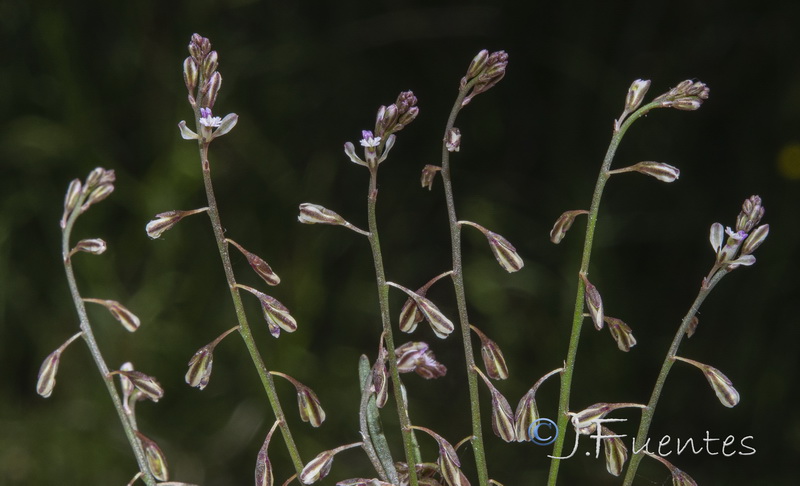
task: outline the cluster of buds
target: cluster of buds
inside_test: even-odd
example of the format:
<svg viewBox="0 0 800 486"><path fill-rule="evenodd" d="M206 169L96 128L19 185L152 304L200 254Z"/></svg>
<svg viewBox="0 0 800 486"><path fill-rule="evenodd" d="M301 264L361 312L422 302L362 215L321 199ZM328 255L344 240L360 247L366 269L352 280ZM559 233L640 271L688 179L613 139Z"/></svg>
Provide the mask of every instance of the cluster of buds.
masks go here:
<svg viewBox="0 0 800 486"><path fill-rule="evenodd" d="M367 167L371 170L377 169L378 165L386 159L395 142L395 133L403 129L417 117L420 109L416 106L417 100L412 91L406 91L400 93L396 101L388 106L380 106L377 114L374 132L369 130L362 130L362 138L359 143L364 149L364 158L359 157L355 151L355 145L351 142L346 142L344 146L345 153L352 162Z"/></svg>
<svg viewBox="0 0 800 486"><path fill-rule="evenodd" d="M475 96L490 89L500 81L505 75L508 62L508 54L504 51L497 51L490 54L488 50L481 50L473 59L468 69L466 75L461 79L460 88L462 91L471 85L471 87L462 101L461 106L463 107L470 103Z"/></svg>
<svg viewBox="0 0 800 486"><path fill-rule="evenodd" d="M765 240L769 232L769 225L758 225L765 212L759 196L755 195L745 200L740 213L737 218L735 229L728 227L724 229L721 223L715 223L711 226L709 240L716 254L716 261L709 274L704 281L704 286L706 286L715 273L721 269L733 270L741 266L749 266L755 263L756 259L752 254ZM727 240L723 243L724 235L727 235Z"/></svg>
<svg viewBox="0 0 800 486"><path fill-rule="evenodd" d="M184 120L178 123L182 138L189 140L199 140L204 143L208 143L212 140L229 132L236 124L238 120L238 115L231 113L222 118L213 115L212 110L221 87L222 77L217 70L219 59L216 51L212 51L209 39L203 37L198 34L194 34L188 47L190 56L185 59L183 65L183 75L188 94L189 101L196 113L198 134L188 128Z"/></svg>
<svg viewBox="0 0 800 486"><path fill-rule="evenodd" d="M654 99L654 102L659 102L661 107L673 108L686 111L693 111L699 109L704 101L709 97L709 89L706 84L699 81L685 80L680 83L675 87Z"/></svg>
<svg viewBox="0 0 800 486"><path fill-rule="evenodd" d="M71 182L65 195L64 210L60 223L61 229L65 228L69 219L78 216L87 210L91 206L96 203L101 201L110 195L114 191L115 174L113 170L108 170L98 167L91 171L82 185L80 179L75 179ZM89 251L83 249L79 251Z"/></svg>

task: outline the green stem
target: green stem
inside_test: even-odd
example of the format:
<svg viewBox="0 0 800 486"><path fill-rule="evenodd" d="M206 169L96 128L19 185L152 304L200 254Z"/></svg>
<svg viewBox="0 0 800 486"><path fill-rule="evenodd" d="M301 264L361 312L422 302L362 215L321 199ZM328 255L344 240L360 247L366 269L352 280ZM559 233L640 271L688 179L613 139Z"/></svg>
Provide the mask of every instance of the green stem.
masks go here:
<svg viewBox="0 0 800 486"><path fill-rule="evenodd" d="M106 386L126 435L136 458L141 475L141 479L149 486L156 486L156 481L148 467L144 451L139 440L136 436L136 430L135 425L126 414L117 389L114 384L114 377L109 375L109 369L96 342L86 311L84 302L79 292L71 262L70 251L70 237L73 226L77 218L81 213L80 209L87 197L83 196L76 204L67 221L62 234L62 255L67 278L74 305L78 313L82 335L86 343Z"/></svg>
<svg viewBox="0 0 800 486"><path fill-rule="evenodd" d="M375 268L384 340L387 349L390 372L392 379L394 395L397 406L406 459L409 473L409 481L411 486L419 486L415 467L417 454L415 449L410 420L402 398L401 383L398 369L392 330L389 305L389 288L386 283L385 273L377 226L376 209L378 191L377 186L377 166L370 169L370 179L368 197L368 217L369 233L368 238L372 252Z"/></svg>
<svg viewBox="0 0 800 486"><path fill-rule="evenodd" d="M722 268L714 274L712 278L704 283L677 331L665 358L649 401L643 414L634 444L645 444L654 413L667 377L672 366L680 345L692 321L705 299L716 285L729 271ZM640 453L636 454L634 450L624 481L624 486L630 486L634 479L638 466L644 455Z"/></svg>
<svg viewBox="0 0 800 486"><path fill-rule="evenodd" d="M594 235L600 203L605 185L609 177L609 170L617 149L625 133L632 123L652 109L659 107L659 103L651 102L630 115L613 135L602 164L593 194L589 213L580 269L579 273L570 340L564 370L561 376L561 386L560 390L557 425L559 433L553 448L552 456L561 458L568 422L569 400L581 329L584 317L583 315L585 287L579 275L588 275ZM551 463L548 481L548 486L555 486L557 480L560 463L560 459L551 459Z"/></svg>
<svg viewBox="0 0 800 486"><path fill-rule="evenodd" d="M472 444L478 477L480 486L489 486L489 480L482 432L478 384L472 347L463 276L463 270L461 250L461 228L456 215L450 167L450 153L443 141L442 150L442 163L441 174L443 179L451 237L453 269L451 276L453 280L460 322L467 374L471 411L472 433ZM444 138L446 140L462 107L461 103L477 80L476 77L460 89L447 121Z"/></svg>
<svg viewBox="0 0 800 486"><path fill-rule="evenodd" d="M201 140L199 144L203 177L208 203L208 211L234 307L238 322L239 332L243 339L260 378L275 416L279 423L282 434L298 477L304 467L287 422L278 397L274 382L262 358L253 338L234 275L223 227L220 218L211 178L210 165L208 158L208 149L209 143ZM198 133L200 129L198 120L197 125ZM197 121L200 113L196 113Z"/></svg>

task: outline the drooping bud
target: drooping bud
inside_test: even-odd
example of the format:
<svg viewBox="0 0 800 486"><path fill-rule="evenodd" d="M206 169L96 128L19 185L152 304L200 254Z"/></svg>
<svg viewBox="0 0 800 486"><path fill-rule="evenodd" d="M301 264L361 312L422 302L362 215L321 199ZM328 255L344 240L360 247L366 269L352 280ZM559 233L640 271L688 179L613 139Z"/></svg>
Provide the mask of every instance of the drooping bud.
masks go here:
<svg viewBox="0 0 800 486"><path fill-rule="evenodd" d="M602 300L599 292L593 284L591 284L585 274L581 273L580 275L585 285L585 302L596 329L601 330L604 324L604 312Z"/></svg>
<svg viewBox="0 0 800 486"><path fill-rule="evenodd" d="M173 210L157 214L154 219L147 223L146 228L147 235L152 239L157 239L165 232L173 227L184 218L188 216L208 211L208 207L191 210Z"/></svg>
<svg viewBox="0 0 800 486"><path fill-rule="evenodd" d="M733 386L731 381L721 372L717 369L708 365L689 359L675 356L674 359L688 363L696 367L702 371L713 390L720 401L726 407L731 408L738 404L740 400L740 396L738 392Z"/></svg>
<svg viewBox="0 0 800 486"><path fill-rule="evenodd" d="M39 370L36 390L38 394L47 399L52 394L56 381L56 377L61 356L65 349L74 341L83 334L80 331L71 337L57 349L45 358Z"/></svg>
<svg viewBox="0 0 800 486"><path fill-rule="evenodd" d="M455 127L451 127L448 131L446 136L444 140L446 148L449 152L458 152L460 149L461 137L461 133L459 129Z"/></svg>
<svg viewBox="0 0 800 486"><path fill-rule="evenodd" d="M197 66L195 62L192 57L188 57L184 60L183 67L183 75L186 87L189 94L193 96L197 86L199 74Z"/></svg>
<svg viewBox="0 0 800 486"><path fill-rule="evenodd" d="M500 235L489 230L486 234L491 250L501 267L510 273L518 271L524 266L524 262L517 253L515 248L510 242Z"/></svg>
<svg viewBox="0 0 800 486"><path fill-rule="evenodd" d="M117 301L97 299L85 298L84 301L87 302L99 304L105 307L111 314L114 318L122 324L124 328L130 332L134 332L140 327L140 319Z"/></svg>
<svg viewBox="0 0 800 486"><path fill-rule="evenodd" d="M273 486L274 480L274 476L271 464L268 455L268 447L271 437L279 423L277 420L268 433L257 457L255 472L255 486Z"/></svg>
<svg viewBox="0 0 800 486"><path fill-rule="evenodd" d="M249 252L240 245L231 239L226 239L226 241L235 246L246 258L248 262L255 272L269 285L274 286L280 284L280 278L263 259L253 253Z"/></svg>
<svg viewBox="0 0 800 486"><path fill-rule="evenodd" d="M476 327L470 324L470 328L477 334L481 341L481 353L487 375L494 380L500 380L507 379L509 375L507 365L501 350L497 344L489 338L481 331Z"/></svg>
<svg viewBox="0 0 800 486"><path fill-rule="evenodd" d="M433 182L437 173L441 171L441 167L433 165L428 164L422 169L421 182L421 187L431 190L433 186Z"/></svg>
<svg viewBox="0 0 800 486"><path fill-rule="evenodd" d="M124 376L131 380L133 386L143 394L147 398L154 402L158 402L163 396L164 390L155 378L138 371L132 370L128 371L124 370L117 370L109 373L110 376L115 374Z"/></svg>
<svg viewBox="0 0 800 486"><path fill-rule="evenodd" d="M326 417L325 413L317 396L311 389L290 376L280 372L271 371L271 375L279 376L292 383L296 390L298 398L298 403L301 420L305 422L309 422L313 427L319 427L324 421Z"/></svg>
<svg viewBox="0 0 800 486"><path fill-rule="evenodd" d="M631 347L635 346L637 342L633 335L631 328L626 323L619 319L611 317L605 316L604 321L608 324L609 330L619 349L625 352L629 351Z"/></svg>
<svg viewBox="0 0 800 486"><path fill-rule="evenodd" d="M135 430L135 432L141 443L144 450L148 466L153 476L160 481L168 481L168 471L166 458L164 454L156 443L142 434L141 432Z"/></svg>
<svg viewBox="0 0 800 486"><path fill-rule="evenodd" d="M347 223L340 215L319 205L308 203L302 203L300 206L300 213L298 217L298 221L305 224L316 224L345 225Z"/></svg>
<svg viewBox="0 0 800 486"><path fill-rule="evenodd" d="M630 113L634 112L641 104L651 84L650 80L636 79L631 85L626 97L625 108L625 112Z"/></svg>
<svg viewBox="0 0 800 486"><path fill-rule="evenodd" d="M559 244L562 240L567 232L571 227L575 219L578 215L590 213L586 210L571 210L563 213L556 221L550 233L550 240L555 244Z"/></svg>
<svg viewBox="0 0 800 486"><path fill-rule="evenodd" d="M607 471L614 476L619 476L623 469L625 463L628 457L628 450L621 438L608 428L601 426L602 437L603 437L604 452Z"/></svg>
<svg viewBox="0 0 800 486"><path fill-rule="evenodd" d="M650 176L667 183L673 182L679 178L680 174L680 170L677 168L668 164L650 161L643 161L631 166L610 171L609 174L613 174L627 172L638 172Z"/></svg>
<svg viewBox="0 0 800 486"><path fill-rule="evenodd" d="M437 460L437 464L439 468L439 473L443 478L448 486L468 486L469 482L460 470L460 461L453 446L440 435L427 428L412 425L413 429L419 430L424 432L436 440L439 447L439 456ZM407 465L406 471L398 470L399 474L403 475L404 471L407 476Z"/></svg>
<svg viewBox="0 0 800 486"><path fill-rule="evenodd" d="M429 323L436 336L442 339L446 338L454 329L454 325L438 308L435 304L428 299L400 285L387 281L387 285L393 286L403 291L413 299L417 307L424 317Z"/></svg>
<svg viewBox="0 0 800 486"><path fill-rule="evenodd" d="M74 248L70 251L70 255L74 254L78 252L85 252L96 255L99 255L105 252L107 248L106 242L98 237L94 239L85 239L78 242Z"/></svg>
<svg viewBox="0 0 800 486"><path fill-rule="evenodd" d="M577 433L587 435L595 433L597 430L598 421L603 418L612 411L622 408L636 408L647 409L646 405L631 403L604 403L600 402L593 405L579 412L572 415L571 422Z"/></svg>
<svg viewBox="0 0 800 486"><path fill-rule="evenodd" d="M193 387L203 390L207 385L210 379L213 365L213 352L214 346L210 345L206 345L198 350L192 357L188 364L189 368L185 376L186 383Z"/></svg>
<svg viewBox="0 0 800 486"><path fill-rule="evenodd" d="M306 465L301 472L299 479L304 484L311 484L325 477L329 474L333 462L334 454L330 451L323 451L308 463Z"/></svg>
<svg viewBox="0 0 800 486"><path fill-rule="evenodd" d="M413 332L416 328L419 322L420 322L425 318L419 310L415 302L412 298L408 298L401 309L399 320L399 328L402 332L409 333Z"/></svg>
<svg viewBox="0 0 800 486"><path fill-rule="evenodd" d="M506 398L502 395L485 375L476 367L472 368L479 374L489 389L492 397L492 428L495 434L506 442L510 442L518 440L515 428L514 414Z"/></svg>
<svg viewBox="0 0 800 486"><path fill-rule="evenodd" d="M531 426L539 419L539 415L535 399L535 389L531 389L522 397L518 404L514 414L515 434L517 443L531 440L530 431Z"/></svg>
<svg viewBox="0 0 800 486"><path fill-rule="evenodd" d="M247 291L258 298L261 304L264 317L268 325L269 330L273 337L279 337L281 329L290 333L296 331L297 327L296 321L291 315L287 307L276 299L253 288L245 285L236 284L237 287Z"/></svg>

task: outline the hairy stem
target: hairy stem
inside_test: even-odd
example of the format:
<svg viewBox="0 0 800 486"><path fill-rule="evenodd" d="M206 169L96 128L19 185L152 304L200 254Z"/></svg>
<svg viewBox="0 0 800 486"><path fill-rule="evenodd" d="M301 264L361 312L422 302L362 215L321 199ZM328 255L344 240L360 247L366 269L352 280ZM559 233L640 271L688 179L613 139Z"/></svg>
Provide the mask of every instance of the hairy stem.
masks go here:
<svg viewBox="0 0 800 486"><path fill-rule="evenodd" d="M262 358L253 338L234 275L223 227L220 218L211 178L210 165L208 158L208 149L209 143L201 140L199 143L203 177L208 203L208 211L234 307L238 322L239 332L248 350L262 383L275 416L279 423L281 431L293 464L298 476L303 468L303 464L280 403L273 380ZM198 120L198 131L201 131ZM196 112L197 120L200 118Z"/></svg>
<svg viewBox="0 0 800 486"><path fill-rule="evenodd" d="M417 454L414 443L409 415L402 398L401 383L398 369L392 330L389 305L389 287L387 286L378 232L376 214L377 197L378 193L377 184L377 167L372 167L370 171L370 179L368 197L368 217L369 233L368 238L372 252L376 275L382 324L393 386L393 390L398 412L406 459L408 466L410 486L418 486L418 481L415 468Z"/></svg>
<svg viewBox="0 0 800 486"><path fill-rule="evenodd" d="M78 201L65 226L62 235L62 255L67 278L74 305L78 313L82 335L87 345L106 386L126 435L133 451L141 474L140 478L149 486L156 486L156 481L149 469L141 443L136 436L136 429L135 425L126 414L118 391L114 384L114 378L109 373L109 369L96 342L86 311L84 302L79 292L71 262L70 251L70 237L73 226L77 218L81 213L80 208L85 200L85 196Z"/></svg>
<svg viewBox="0 0 800 486"><path fill-rule="evenodd" d="M461 228L456 215L450 167L450 153L443 141L442 150L442 166L441 174L443 179L451 238L453 268L451 276L454 286L464 349L471 409L472 435L472 446L480 485L485 486L489 485L488 471L483 443L478 385L471 339L463 276L463 270L461 250ZM462 107L461 103L477 80L476 77L460 89L447 121L444 138L446 140Z"/></svg>
<svg viewBox="0 0 800 486"><path fill-rule="evenodd" d="M578 280L571 332L565 365L561 378L557 425L559 433L553 447L552 457L561 457L568 423L569 400L579 341L583 320L585 286L580 276L588 274L594 235L600 203L605 185L610 176L609 170L617 149L625 133L632 123L652 109L659 107L659 103L653 102L643 106L628 117L618 130L614 133L604 158L594 191L589 212L581 263L578 275ZM548 481L548 486L555 486L558 475L560 460L553 458L551 463Z"/></svg>
<svg viewBox="0 0 800 486"><path fill-rule="evenodd" d="M635 444L644 444L662 391L667 377L677 354L680 345L692 321L705 299L716 285L729 271L721 268L710 280L704 283L677 331L665 358L646 409L644 410L635 441ZM624 482L624 486L630 486L634 480L639 464L643 457L642 453L636 454L636 448L631 458Z"/></svg>

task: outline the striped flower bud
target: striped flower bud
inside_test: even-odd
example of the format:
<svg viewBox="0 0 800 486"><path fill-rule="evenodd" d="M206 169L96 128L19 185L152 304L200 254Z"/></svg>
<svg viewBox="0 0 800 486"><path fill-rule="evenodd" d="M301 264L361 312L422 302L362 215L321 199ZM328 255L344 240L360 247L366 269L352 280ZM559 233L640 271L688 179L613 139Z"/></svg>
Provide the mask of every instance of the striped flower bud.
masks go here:
<svg viewBox="0 0 800 486"><path fill-rule="evenodd" d="M78 242L74 248L70 251L70 255L74 254L78 252L86 252L92 254L99 255L105 252L107 248L106 242L98 237L94 239L85 239Z"/></svg>
<svg viewBox="0 0 800 486"><path fill-rule="evenodd" d="M272 436L279 422L276 421L268 433L262 446L257 456L255 472L255 486L273 486L274 482L274 476L271 463L268 456L268 446Z"/></svg>
<svg viewBox="0 0 800 486"><path fill-rule="evenodd" d="M300 213L298 217L298 221L305 224L315 224L346 225L347 223L340 215L319 205L308 203L304 203L300 205Z"/></svg>
<svg viewBox="0 0 800 486"><path fill-rule="evenodd" d="M124 376L131 380L133 386L147 398L154 402L158 402L163 396L164 390L155 378L138 371L132 370L128 371L124 370L117 370L109 373L110 376L115 374Z"/></svg>
<svg viewBox="0 0 800 486"><path fill-rule="evenodd" d="M464 84L481 73L485 67L489 56L489 50L482 50L474 57L469 66L463 82Z"/></svg>
<svg viewBox="0 0 800 486"><path fill-rule="evenodd" d="M764 216L765 210L762 205L761 199L758 195L754 195L744 201L741 211L737 218L736 229L738 231L744 231L748 233L757 225Z"/></svg>
<svg viewBox="0 0 800 486"><path fill-rule="evenodd" d="M506 398L502 395L485 375L475 366L476 370L488 387L492 397L492 427L494 434L507 442L517 441L517 434L515 429L514 414Z"/></svg>
<svg viewBox="0 0 800 486"><path fill-rule="evenodd" d="M378 359L376 361L371 370L373 392L375 393L376 405L379 408L383 408L386 404L388 400L388 392L389 386L386 359L387 358L385 348L381 348Z"/></svg>
<svg viewBox="0 0 800 486"><path fill-rule="evenodd" d="M207 385L210 379L213 363L213 352L214 346L210 345L206 345L196 352L190 360L188 364L189 368L185 376L186 383L193 387L203 390Z"/></svg>
<svg viewBox="0 0 800 486"><path fill-rule="evenodd" d="M740 400L740 396L738 392L733 386L731 380L726 377L722 372L715 368L696 361L680 357L675 355L675 359L691 364L701 370L718 398L723 405L729 408L736 406Z"/></svg>
<svg viewBox="0 0 800 486"><path fill-rule="evenodd" d="M393 286L403 291L413 299L419 310L429 323L436 336L442 339L446 338L454 329L453 323L428 299L404 287L392 282L387 282L387 285Z"/></svg>
<svg viewBox="0 0 800 486"><path fill-rule="evenodd" d="M433 182L437 173L441 171L441 167L433 165L428 164L423 168L421 176L421 185L423 188L427 188L431 190L433 186Z"/></svg>
<svg viewBox="0 0 800 486"><path fill-rule="evenodd" d="M500 380L507 379L509 375L507 365L501 350L497 344L489 338L481 331L476 327L470 324L470 328L477 334L481 341L481 353L487 375L494 380Z"/></svg>
<svg viewBox="0 0 800 486"><path fill-rule="evenodd" d="M147 223L146 228L147 235L152 239L157 239L165 232L169 230L184 218L188 216L208 211L208 207L191 210L173 210L157 214L154 219Z"/></svg>
<svg viewBox="0 0 800 486"><path fill-rule="evenodd" d="M124 328L130 332L134 332L140 327L140 319L117 301L97 299L85 298L84 301L87 302L99 304L105 307L117 321L121 323Z"/></svg>
<svg viewBox="0 0 800 486"><path fill-rule="evenodd" d="M85 212L89 207L103 200L109 196L114 190L114 185L110 183L106 183L100 185L92 191L86 199L84 203L81 207L81 212Z"/></svg>
<svg viewBox="0 0 800 486"><path fill-rule="evenodd" d="M325 413L318 398L314 392L306 386L297 386L298 402L301 420L309 423L314 427L319 427L324 421L326 417Z"/></svg>
<svg viewBox="0 0 800 486"><path fill-rule="evenodd" d="M60 223L61 229L65 228L67 220L75 209L82 193L82 187L80 179L73 179L71 182L65 194L64 211Z"/></svg>
<svg viewBox="0 0 800 486"><path fill-rule="evenodd" d="M266 322L267 321L270 332L274 337L278 337L281 329L290 333L297 330L297 325L296 321L285 306L276 299L265 294L261 293L259 297Z"/></svg>
<svg viewBox="0 0 800 486"><path fill-rule="evenodd" d="M626 323L619 319L611 317L605 316L604 320L608 325L609 330L619 349L625 352L629 351L631 347L635 346L637 342L633 335L631 328Z"/></svg>
<svg viewBox="0 0 800 486"><path fill-rule="evenodd" d="M254 271L269 285L274 286L280 284L280 279L276 273L271 268L266 261L253 253L249 252L240 245L231 239L226 239L227 242L233 245L243 254Z"/></svg>
<svg viewBox="0 0 800 486"><path fill-rule="evenodd" d="M323 451L308 463L303 469L299 477L300 481L304 484L311 484L325 477L329 474L332 465L334 454L330 451Z"/></svg>
<svg viewBox="0 0 800 486"><path fill-rule="evenodd" d="M210 78L217 69L218 65L218 55L217 51L211 51L204 59L202 64L203 76L205 78Z"/></svg>
<svg viewBox="0 0 800 486"><path fill-rule="evenodd" d="M759 226L748 235L743 244L741 250L741 255L744 256L751 254L764 242L769 233L769 224Z"/></svg>
<svg viewBox="0 0 800 486"><path fill-rule="evenodd" d="M604 447L604 453L607 471L614 476L620 476L628 457L628 450L621 438L608 428L601 426L601 435Z"/></svg>
<svg viewBox="0 0 800 486"><path fill-rule="evenodd" d="M151 473L159 481L168 481L168 471L166 458L164 454L156 443L138 431L135 432L141 443L144 450L147 463Z"/></svg>
<svg viewBox="0 0 800 486"><path fill-rule="evenodd" d="M598 421L603 418L612 411L622 408L640 408L644 409L648 406L634 403L604 403L600 402L593 405L581 411L572 415L571 422L578 434L589 435L595 433L597 430Z"/></svg>
<svg viewBox="0 0 800 486"><path fill-rule="evenodd" d="M590 283L585 274L581 273L581 277L585 285L585 302L596 329L601 330L604 324L604 312L602 300L599 292L594 285Z"/></svg>
<svg viewBox="0 0 800 486"><path fill-rule="evenodd" d="M436 440L439 447L439 456L437 460L437 464L439 468L439 473L443 478L448 486L469 486L469 482L460 470L461 463L453 446L440 435L427 428L418 426L411 427L424 432ZM401 476L404 471L400 470Z"/></svg>
<svg viewBox="0 0 800 486"><path fill-rule="evenodd" d="M415 302L412 298L408 298L401 309L399 320L399 327L402 332L409 333L413 332L416 328L419 322L424 321L424 316L418 308Z"/></svg>
<svg viewBox="0 0 800 486"><path fill-rule="evenodd" d="M198 67L192 57L188 57L184 60L183 67L183 75L186 87L189 94L193 96L197 86L199 75Z"/></svg>
<svg viewBox="0 0 800 486"><path fill-rule="evenodd" d="M680 174L680 169L665 163L650 161L644 161L629 167L612 171L609 173L628 172L633 171L650 176L667 183L673 182L679 178Z"/></svg>
<svg viewBox="0 0 800 486"><path fill-rule="evenodd" d="M524 266L524 262L517 253L515 248L510 242L500 235L489 230L486 235L493 253L501 267L510 273L518 271Z"/></svg>
<svg viewBox="0 0 800 486"><path fill-rule="evenodd" d="M219 72L214 72L212 76L206 80L200 91L200 105L204 108L213 108L219 91L221 87L222 77Z"/></svg>
<svg viewBox="0 0 800 486"><path fill-rule="evenodd" d="M56 381L56 377L61 356L65 349L75 340L83 334L80 331L71 337L57 349L45 358L40 368L38 375L36 391L42 397L47 398L52 394Z"/></svg>
<svg viewBox="0 0 800 486"><path fill-rule="evenodd" d="M531 440L530 431L532 425L540 418L535 399L536 388L531 388L521 399L518 404L514 414L515 436L517 442L523 442Z"/></svg>
<svg viewBox="0 0 800 486"><path fill-rule="evenodd" d="M559 244L562 240L567 232L571 227L576 217L582 214L588 214L588 211L584 210L571 210L563 213L556 221L550 233L550 240L555 244Z"/></svg>
<svg viewBox="0 0 800 486"><path fill-rule="evenodd" d="M625 108L625 112L630 113L634 112L641 104L651 84L650 80L637 79L632 83L626 96Z"/></svg>

